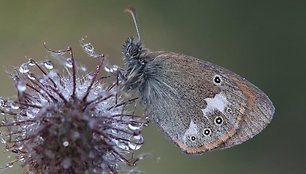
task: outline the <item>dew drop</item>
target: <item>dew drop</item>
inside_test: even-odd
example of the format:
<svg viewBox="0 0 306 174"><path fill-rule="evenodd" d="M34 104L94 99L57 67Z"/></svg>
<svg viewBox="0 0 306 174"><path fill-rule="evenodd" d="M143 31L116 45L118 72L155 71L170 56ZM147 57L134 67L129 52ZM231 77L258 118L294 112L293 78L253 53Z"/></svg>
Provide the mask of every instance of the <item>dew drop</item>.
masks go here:
<svg viewBox="0 0 306 174"><path fill-rule="evenodd" d="M12 102L10 105L12 109L16 110L19 109L19 105L15 102Z"/></svg>
<svg viewBox="0 0 306 174"><path fill-rule="evenodd" d="M69 146L69 142L68 141L64 141L63 144L64 147L68 147Z"/></svg>
<svg viewBox="0 0 306 174"><path fill-rule="evenodd" d="M20 92L24 92L26 89L26 83L23 81L18 81L16 85L17 91Z"/></svg>
<svg viewBox="0 0 306 174"><path fill-rule="evenodd" d="M39 137L38 136L39 140L44 141L44 138L40 136Z"/></svg>
<svg viewBox="0 0 306 174"><path fill-rule="evenodd" d="M137 150L141 148L142 144L139 144L130 142L129 141L128 146L131 150Z"/></svg>
<svg viewBox="0 0 306 174"><path fill-rule="evenodd" d="M3 107L5 106L5 100L2 98L0 98L0 106Z"/></svg>
<svg viewBox="0 0 306 174"><path fill-rule="evenodd" d="M118 140L113 138L112 140L111 138L111 142L114 143L114 147L115 147L122 151L129 151L130 149L128 145L120 141L118 141Z"/></svg>
<svg viewBox="0 0 306 174"><path fill-rule="evenodd" d="M114 71L118 71L119 67L117 65L113 65L113 69Z"/></svg>
<svg viewBox="0 0 306 174"><path fill-rule="evenodd" d="M84 50L89 56L94 57L96 56L96 54L94 50L94 48L91 43L85 43L87 44L83 44L82 46Z"/></svg>
<svg viewBox="0 0 306 174"><path fill-rule="evenodd" d="M20 146L16 149L20 150L24 149L24 146L22 145Z"/></svg>
<svg viewBox="0 0 306 174"><path fill-rule="evenodd" d="M13 167L13 163L7 163L6 166L8 168L12 168Z"/></svg>
<svg viewBox="0 0 306 174"><path fill-rule="evenodd" d="M133 150L137 150L140 149L143 143L143 137L140 133L139 135L136 135L131 138L128 144L129 148Z"/></svg>
<svg viewBox="0 0 306 174"><path fill-rule="evenodd" d="M109 64L105 65L105 66L104 68L106 72L112 73L117 71L119 67L116 65L107 65Z"/></svg>
<svg viewBox="0 0 306 174"><path fill-rule="evenodd" d="M112 73L117 70L118 66L114 65L105 65L104 70L107 72ZM116 67L115 68L115 66L116 66Z"/></svg>
<svg viewBox="0 0 306 174"><path fill-rule="evenodd" d="M36 79L34 74L32 73L28 73L27 76L30 80L35 80Z"/></svg>
<svg viewBox="0 0 306 174"><path fill-rule="evenodd" d="M54 68L54 67L51 61L45 61L43 64L45 68L50 70Z"/></svg>
<svg viewBox="0 0 306 174"><path fill-rule="evenodd" d="M136 135L131 138L131 141L135 142L139 144L142 144L144 140L143 136L140 134L138 135Z"/></svg>
<svg viewBox="0 0 306 174"><path fill-rule="evenodd" d="M15 75L11 78L15 81L16 81L20 80L19 76Z"/></svg>
<svg viewBox="0 0 306 174"><path fill-rule="evenodd" d="M30 66L34 66L35 65L35 61L31 58L29 58L28 61L28 65Z"/></svg>
<svg viewBox="0 0 306 174"><path fill-rule="evenodd" d="M25 162L25 157L24 156L20 156L19 159L21 162Z"/></svg>
<svg viewBox="0 0 306 174"><path fill-rule="evenodd" d="M67 58L65 64L66 67L71 68L73 67L73 63L72 58Z"/></svg>
<svg viewBox="0 0 306 174"><path fill-rule="evenodd" d="M25 73L29 72L29 70L28 63L26 63L22 64L19 68L19 72L21 73Z"/></svg>
<svg viewBox="0 0 306 174"><path fill-rule="evenodd" d="M129 151L130 147L124 143L119 142L118 144L117 142L117 147L124 151Z"/></svg>
<svg viewBox="0 0 306 174"><path fill-rule="evenodd" d="M112 69L108 66L110 65L106 65L104 68L106 72L111 72Z"/></svg>
<svg viewBox="0 0 306 174"><path fill-rule="evenodd" d="M130 124L129 123L128 128L133 131L137 131L141 129L141 126L136 125L132 124Z"/></svg>

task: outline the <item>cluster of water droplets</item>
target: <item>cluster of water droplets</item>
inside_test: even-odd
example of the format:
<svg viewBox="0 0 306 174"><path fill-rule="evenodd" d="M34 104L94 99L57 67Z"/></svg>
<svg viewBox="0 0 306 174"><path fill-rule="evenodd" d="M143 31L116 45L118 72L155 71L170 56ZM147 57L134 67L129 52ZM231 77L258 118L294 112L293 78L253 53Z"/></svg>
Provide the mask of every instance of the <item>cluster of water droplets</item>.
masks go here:
<svg viewBox="0 0 306 174"><path fill-rule="evenodd" d="M112 127L116 129L112 129L108 130L108 133L113 136L110 137L116 137L110 139L111 142L118 151L128 153L140 149L144 142L144 139L141 133L142 127L146 125L139 125L141 124L136 125L132 123L128 124L124 124L116 123L114 122L112 126ZM122 118L124 117L120 118L120 121L125 120L127 121L131 118ZM125 130L128 132L121 131L117 131L120 130ZM128 129L125 128L128 127Z"/></svg>
<svg viewBox="0 0 306 174"><path fill-rule="evenodd" d="M99 173L109 168L116 171L121 161L127 164L131 162L124 155L132 153L143 145L144 139L141 132L144 126L146 126L148 119L143 117L134 115L127 106L135 101L120 95L120 88L115 85L116 81L106 84L100 81L97 72L89 72L85 66L76 62L72 55L72 51L54 51L48 50L51 55L51 59L47 60L39 61L29 58L27 62L22 64L16 68L17 73L11 77L15 82L17 93L17 98L10 98L0 97L0 112L3 117L0 126L8 128L8 133L4 133L0 132L0 139L2 143L7 144L8 150L16 153L18 157L18 161L29 162L24 166L31 165L39 166L44 163L49 164L50 160L35 161L30 161L34 159L46 158L51 160L63 156L49 147L49 143L45 144L48 139L52 138L61 139L58 149L74 149L77 143L82 149L82 145L92 146L91 150L87 151L87 147L80 151L85 154L84 159L93 161L93 168L88 169L89 173ZM86 43L82 38L81 45L85 53L96 60L104 58L104 54L98 54L95 50L91 43ZM75 158L64 155L61 161L60 165L64 170L75 167ZM104 70L112 75L118 71L119 67L105 63L101 65ZM13 166L14 162L6 164L4 168L9 168ZM34 149L42 149L43 153L37 154ZM85 136L90 136L85 138L88 142L79 143ZM44 169L52 172L52 165ZM70 125L74 125L68 129L64 126ZM94 132L88 135L88 131ZM60 167L54 165L54 169ZM36 166L35 170L39 171Z"/></svg>
<svg viewBox="0 0 306 174"><path fill-rule="evenodd" d="M80 42L81 46L83 49L85 53L88 53L86 54L90 57L97 58L105 55L101 54L103 55L96 53L96 52L94 47L91 43L87 42L86 43L84 38L82 38Z"/></svg>

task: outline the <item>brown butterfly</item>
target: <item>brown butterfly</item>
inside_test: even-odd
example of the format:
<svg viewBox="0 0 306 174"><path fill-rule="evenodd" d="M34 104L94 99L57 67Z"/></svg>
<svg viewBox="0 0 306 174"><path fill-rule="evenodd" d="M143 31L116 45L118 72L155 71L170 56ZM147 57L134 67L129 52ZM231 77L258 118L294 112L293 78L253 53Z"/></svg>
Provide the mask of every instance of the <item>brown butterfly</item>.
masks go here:
<svg viewBox="0 0 306 174"><path fill-rule="evenodd" d="M127 9L133 18L137 30L138 38L129 37L123 45L123 51L124 68L119 73L124 84L124 89L127 91L138 90L140 97L141 104L144 106L146 114L157 123L162 130L185 152L190 154L201 153L215 149L221 149L230 147L241 143L251 138L260 132L271 122L274 112L274 107L267 95L254 85L245 79L234 73L224 68L206 61L182 54L164 51L160 51L152 52L142 46L140 39L134 8Z"/></svg>

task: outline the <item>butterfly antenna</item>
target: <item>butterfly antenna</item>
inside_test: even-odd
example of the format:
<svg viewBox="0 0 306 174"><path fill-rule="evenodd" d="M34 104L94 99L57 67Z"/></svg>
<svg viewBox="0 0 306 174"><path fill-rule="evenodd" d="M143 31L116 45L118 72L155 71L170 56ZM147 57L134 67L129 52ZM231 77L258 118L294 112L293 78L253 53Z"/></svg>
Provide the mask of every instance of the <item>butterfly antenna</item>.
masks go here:
<svg viewBox="0 0 306 174"><path fill-rule="evenodd" d="M131 7L129 7L123 11L130 13L130 15L131 15L135 26L139 41L140 41L140 34L139 29L137 23L136 17L136 13L135 8Z"/></svg>

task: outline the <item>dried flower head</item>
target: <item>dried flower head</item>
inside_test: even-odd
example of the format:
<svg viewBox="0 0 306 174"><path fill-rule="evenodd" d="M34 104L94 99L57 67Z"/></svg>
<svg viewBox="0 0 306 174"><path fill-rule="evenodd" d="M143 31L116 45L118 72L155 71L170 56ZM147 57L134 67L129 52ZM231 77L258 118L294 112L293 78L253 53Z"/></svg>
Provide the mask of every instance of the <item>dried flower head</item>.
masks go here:
<svg viewBox="0 0 306 174"><path fill-rule="evenodd" d="M0 111L3 116L0 125L2 129L1 136L2 142L6 144L7 149L16 155L16 159L5 166L10 167L16 162L21 161L26 173L63 173L67 174L84 173L119 173L125 164L132 165L140 158L133 158L133 151L139 149L143 142L141 131L143 126L146 125L147 119L141 116L134 115L130 106L135 103L136 98L124 98L120 93L120 88L115 77L103 78L99 71L104 68L109 69L104 63L105 58L103 54L97 54L91 44L81 41L81 45L86 53L99 62L94 72L88 72L85 67L75 61L72 49L55 51L49 50L52 60L38 61L31 59L16 69L16 73L12 77L16 84L17 98L0 98Z"/></svg>

